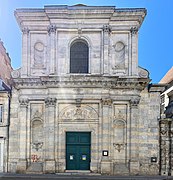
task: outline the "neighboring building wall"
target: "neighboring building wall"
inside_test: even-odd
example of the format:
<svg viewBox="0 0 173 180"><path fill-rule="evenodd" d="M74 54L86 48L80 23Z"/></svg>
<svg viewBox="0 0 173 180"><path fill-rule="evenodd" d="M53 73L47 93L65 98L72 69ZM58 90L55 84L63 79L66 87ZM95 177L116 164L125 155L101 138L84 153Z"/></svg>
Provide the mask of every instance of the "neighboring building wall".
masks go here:
<svg viewBox="0 0 173 180"><path fill-rule="evenodd" d="M152 85L145 89L141 94L141 98L139 106L139 146L140 166L140 170L142 174L157 174L158 172L160 159L159 158L159 128L160 108L160 95L164 88L163 86L157 85Z"/></svg>
<svg viewBox="0 0 173 180"><path fill-rule="evenodd" d="M162 92L161 97L161 117L164 118L166 107L167 107L169 103L169 99L168 95L173 89L173 67L171 67L167 73L165 75L160 81L159 84L163 86L165 86L165 90Z"/></svg>
<svg viewBox="0 0 173 180"><path fill-rule="evenodd" d="M158 148L159 144L158 137L157 118L160 114L159 101L160 92L159 87L148 91L147 87L150 80L148 76L148 71L142 68L138 67L138 31L146 14L146 9L120 9L113 7L73 6L47 6L43 9L18 9L15 13L18 22L23 33L22 56L22 65L21 70L17 70L12 73L14 84L13 93L11 104L11 115L9 157L9 171L24 173L28 172L36 173L41 172L45 173L66 172L68 160L73 160L73 155L68 158L66 150L67 146L66 141L67 132L87 132L91 133L91 161L89 165L91 172L106 174L159 174L158 159ZM70 62L71 48L76 42L83 42L88 45L88 65L85 73L70 73ZM157 158L155 162L151 162L151 157Z"/></svg>
<svg viewBox="0 0 173 180"><path fill-rule="evenodd" d="M6 50L4 46L3 47L3 43L0 39L0 172L7 172L8 168L7 164L8 158L8 154L9 130L9 118L10 104L10 99L11 81L11 73L12 69L11 64L11 60L9 56L6 52Z"/></svg>
<svg viewBox="0 0 173 180"><path fill-rule="evenodd" d="M161 116L164 116L164 112L165 112L167 105L168 107L169 101L169 96L168 98L169 91L170 93L173 89L173 86L170 84L165 84L165 89L161 95Z"/></svg>
<svg viewBox="0 0 173 180"><path fill-rule="evenodd" d="M9 122L9 103L10 95L8 91L4 90L0 90L0 172L7 172L8 148L8 142L9 136L8 138Z"/></svg>
<svg viewBox="0 0 173 180"><path fill-rule="evenodd" d="M11 66L11 60L8 54L9 53L7 53L2 41L0 39L0 79L4 81L6 85L8 85L10 88L11 84L11 71L13 70Z"/></svg>

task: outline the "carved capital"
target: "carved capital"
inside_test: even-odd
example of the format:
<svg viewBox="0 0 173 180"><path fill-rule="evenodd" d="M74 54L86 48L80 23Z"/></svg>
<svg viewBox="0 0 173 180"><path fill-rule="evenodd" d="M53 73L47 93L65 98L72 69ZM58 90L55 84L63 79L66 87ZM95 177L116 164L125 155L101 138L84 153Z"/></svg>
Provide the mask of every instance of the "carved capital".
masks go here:
<svg viewBox="0 0 173 180"><path fill-rule="evenodd" d="M109 25L103 25L103 31L109 33L111 32L111 26Z"/></svg>
<svg viewBox="0 0 173 180"><path fill-rule="evenodd" d="M54 33L56 33L56 25L52 24L48 26L48 32L49 34Z"/></svg>
<svg viewBox="0 0 173 180"><path fill-rule="evenodd" d="M130 100L131 107L137 107L139 103L140 99L140 97L135 97Z"/></svg>
<svg viewBox="0 0 173 180"><path fill-rule="evenodd" d="M26 98L20 98L19 100L20 106L27 107L28 105L29 100Z"/></svg>
<svg viewBox="0 0 173 180"><path fill-rule="evenodd" d="M57 99L55 98L49 98L49 97L45 99L45 102L46 106L55 106L56 104Z"/></svg>
<svg viewBox="0 0 173 180"><path fill-rule="evenodd" d="M134 26L133 28L132 26L130 30L132 35L137 34L138 30L138 27Z"/></svg>
<svg viewBox="0 0 173 180"><path fill-rule="evenodd" d="M111 106L112 104L112 99L108 98L104 99L102 99L102 104L104 105Z"/></svg>
<svg viewBox="0 0 173 180"><path fill-rule="evenodd" d="M22 30L23 34L29 34L29 30L28 27L23 27Z"/></svg>

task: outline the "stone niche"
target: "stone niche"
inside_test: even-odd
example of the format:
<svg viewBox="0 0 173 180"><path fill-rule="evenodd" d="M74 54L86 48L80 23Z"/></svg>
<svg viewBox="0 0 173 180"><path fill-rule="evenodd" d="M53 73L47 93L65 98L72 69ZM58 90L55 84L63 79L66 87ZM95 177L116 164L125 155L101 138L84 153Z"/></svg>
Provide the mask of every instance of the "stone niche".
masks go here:
<svg viewBox="0 0 173 180"><path fill-rule="evenodd" d="M112 73L118 75L122 76L127 75L128 65L129 48L128 45L128 34L115 34L113 31L111 39L111 47L112 45L111 52L112 60L111 67Z"/></svg>
<svg viewBox="0 0 173 180"><path fill-rule="evenodd" d="M32 68L31 69L31 74L32 76L36 76L43 75L47 73L47 68L46 60L48 55L47 48L47 34L45 33L38 34L34 33L31 33L31 53L30 57L31 57L30 63L28 63L28 67Z"/></svg>
<svg viewBox="0 0 173 180"><path fill-rule="evenodd" d="M128 118L127 111L128 105L126 104L116 104L114 105L114 109L113 128L113 174L128 174L129 172L127 154L127 116Z"/></svg>
<svg viewBox="0 0 173 180"><path fill-rule="evenodd" d="M31 142L30 149L30 162L31 162L27 170L27 172L32 172L37 173L35 172L41 173L43 170L43 166L44 156L43 152L44 138L44 114L43 116L44 108L44 104L40 103L31 103L30 116L31 114L30 129L30 133L31 137L30 142Z"/></svg>

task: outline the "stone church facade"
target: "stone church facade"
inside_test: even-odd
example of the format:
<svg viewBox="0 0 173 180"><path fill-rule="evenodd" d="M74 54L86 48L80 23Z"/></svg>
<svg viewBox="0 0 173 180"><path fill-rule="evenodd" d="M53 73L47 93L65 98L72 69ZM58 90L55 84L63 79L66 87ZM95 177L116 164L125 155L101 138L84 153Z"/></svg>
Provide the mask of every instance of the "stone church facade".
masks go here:
<svg viewBox="0 0 173 180"><path fill-rule="evenodd" d="M16 9L15 15L22 32L22 67L12 73L14 84L12 92L11 107L11 119L9 133L9 145L8 172L14 172L25 173L29 172L40 173L53 173L84 170L104 174L159 174L159 154L158 123L157 119L160 113L160 89L158 85L148 86L150 81L148 71L138 66L138 31L146 15L146 9L136 8L121 9L110 6L87 6L83 5L67 6L61 6L46 6L42 9Z"/></svg>

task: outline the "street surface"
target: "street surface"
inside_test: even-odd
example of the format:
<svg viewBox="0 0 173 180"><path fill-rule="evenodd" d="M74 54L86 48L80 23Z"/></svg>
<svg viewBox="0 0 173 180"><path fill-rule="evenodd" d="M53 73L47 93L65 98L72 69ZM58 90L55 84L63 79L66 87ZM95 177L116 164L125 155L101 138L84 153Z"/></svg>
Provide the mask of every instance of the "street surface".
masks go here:
<svg viewBox="0 0 173 180"><path fill-rule="evenodd" d="M170 179L168 180L173 180L173 175L172 177L168 176L111 176L93 175L67 175L49 174L43 174L39 175L33 174L10 174L0 173L0 179L5 180L31 180L29 179L36 180L40 180L38 179L47 180L56 180L54 179L61 180L80 180L78 179L85 180L165 180Z"/></svg>

